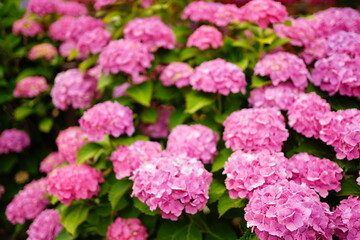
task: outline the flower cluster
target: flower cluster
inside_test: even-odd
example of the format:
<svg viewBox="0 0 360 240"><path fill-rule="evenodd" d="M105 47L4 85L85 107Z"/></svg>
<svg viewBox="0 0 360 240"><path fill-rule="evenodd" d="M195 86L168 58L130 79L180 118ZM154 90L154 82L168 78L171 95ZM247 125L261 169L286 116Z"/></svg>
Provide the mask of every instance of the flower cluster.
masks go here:
<svg viewBox="0 0 360 240"><path fill-rule="evenodd" d="M287 162L287 166L288 170L292 172L292 177L289 179L294 181L299 184L304 184L319 193L320 196L324 198L328 196L328 191L333 190L337 191L337 192L341 190L341 186L340 181L342 178L342 169L334 162L328 159L321 159L306 153L300 153L292 156Z"/></svg>
<svg viewBox="0 0 360 240"><path fill-rule="evenodd" d="M146 227L142 224L140 220L136 218L125 219L118 217L108 228L107 234L106 235L107 239L112 240L146 240L148 236Z"/></svg>
<svg viewBox="0 0 360 240"><path fill-rule="evenodd" d="M53 240L59 233L63 228L63 227L60 223L60 216L57 210L53 209L46 209L37 216L27 231L28 236L27 240Z"/></svg>
<svg viewBox="0 0 360 240"><path fill-rule="evenodd" d="M195 90L201 90L207 92L218 93L224 95L229 95L230 92L235 93L241 92L241 93L245 94L246 88L245 90L246 85L245 76L242 70L236 65L232 63L227 62L224 60L219 58L214 60L203 62L202 64L195 68L195 71L190 78L190 83Z"/></svg>
<svg viewBox="0 0 360 240"><path fill-rule="evenodd" d="M272 81L273 85L277 86L280 82L284 82L290 79L296 87L301 89L305 89L308 84L307 82L307 78L310 78L310 75L305 64L302 59L298 58L296 55L286 52L276 52L278 53L269 54L265 55L256 65L254 71L255 75L265 76L269 76Z"/></svg>
<svg viewBox="0 0 360 240"><path fill-rule="evenodd" d="M30 76L32 77L27 77L19 81L16 86L13 93L14 97L18 97L31 98L39 95L43 92L48 90L49 86L45 78L40 76Z"/></svg>
<svg viewBox="0 0 360 240"><path fill-rule="evenodd" d="M79 121L81 129L88 135L90 140L102 140L106 134L110 134L111 136L118 137L122 134L126 134L130 137L134 132L134 127L133 123L132 112L129 108L122 105L116 102L105 101L107 102L99 103L97 104L85 112Z"/></svg>
<svg viewBox="0 0 360 240"><path fill-rule="evenodd" d="M26 16L23 16L25 17L16 21L15 21L12 27L12 32L15 34L20 34L26 36L33 37L44 32L44 29L42 25L38 22L34 20L30 19Z"/></svg>
<svg viewBox="0 0 360 240"><path fill-rule="evenodd" d="M151 66L151 63L154 58L154 56L149 52L147 47L138 41L126 39L121 39L112 41L104 48L100 54L98 62L101 68L105 74L109 74L110 72L114 74L121 72L129 74L133 76L137 76Z"/></svg>
<svg viewBox="0 0 360 240"><path fill-rule="evenodd" d="M148 123L140 122L139 127L139 129L143 134L152 138L164 138L168 136L169 132L169 120L171 115L174 111L175 110L173 106L160 105L157 109L158 115L157 119L155 123Z"/></svg>
<svg viewBox="0 0 360 240"><path fill-rule="evenodd" d="M124 35L125 39L127 39L141 42L143 44L151 51L156 51L160 47L168 49L174 49L176 41L175 36L171 28L170 28L162 22L160 18L156 16L146 18L136 18L132 20L127 23L124 29Z"/></svg>
<svg viewBox="0 0 360 240"><path fill-rule="evenodd" d="M106 46L111 39L111 34L107 31L101 27L99 27L86 32L80 36L76 45L76 49L82 54L87 55L90 51L93 55L94 54L100 53L102 49Z"/></svg>
<svg viewBox="0 0 360 240"><path fill-rule="evenodd" d="M100 190L99 183L102 183L104 181L103 176L101 172L84 164L80 166L76 166L75 164L71 164L64 167L56 169L48 175L47 188L48 193L55 196L59 197L60 202L66 205L70 205L72 200L89 199L98 194Z"/></svg>
<svg viewBox="0 0 360 240"><path fill-rule="evenodd" d="M132 176L134 171L140 167L144 163L152 161L152 159L161 157L162 153L162 149L160 144L156 142L144 141L137 141L132 144L128 146L124 146L120 145L111 155L110 159L113 163L114 167L114 171L117 179L121 179L125 177Z"/></svg>
<svg viewBox="0 0 360 240"><path fill-rule="evenodd" d="M194 69L186 63L178 62L172 62L172 63L165 67L160 76L160 79L164 86L168 86L177 85L175 86L179 88L190 85L190 76L194 73Z"/></svg>
<svg viewBox="0 0 360 240"><path fill-rule="evenodd" d="M38 14L36 15L42 16L55 12L56 8L56 5L57 1L55 0L31 0L28 2L27 9L30 13Z"/></svg>
<svg viewBox="0 0 360 240"><path fill-rule="evenodd" d="M288 112L288 122L289 126L293 128L297 132L302 134L309 138L312 137L319 138L319 133L321 129L320 120L324 114L330 111L330 105L323 99L315 93L311 92L306 94L304 93L299 95L297 100L293 104L290 108Z"/></svg>
<svg viewBox="0 0 360 240"><path fill-rule="evenodd" d="M260 108L273 107L277 108L281 110L288 110L298 97L301 92L302 91L297 88L291 83L281 83L276 86L270 85L262 87L256 88L250 92L250 96L248 100L249 101L249 105L255 108Z"/></svg>
<svg viewBox="0 0 360 240"><path fill-rule="evenodd" d="M217 154L217 150L216 148L219 137L213 130L207 127L200 124L196 124L194 125L178 125L173 129L168 137L167 146L166 151L173 154L186 154L188 157L195 158L202 161L204 164L213 162L215 157Z"/></svg>
<svg viewBox="0 0 360 240"><path fill-rule="evenodd" d="M63 156L63 155L58 152L52 152L45 158L44 158L40 164L40 171L44 173L49 173L56 168L65 162L66 160Z"/></svg>
<svg viewBox="0 0 360 240"><path fill-rule="evenodd" d="M202 25L202 26L195 30L190 36L187 41L186 47L196 47L202 50L205 50L211 47L215 49L222 46L223 44L223 37L220 31L215 28L215 27L204 25Z"/></svg>
<svg viewBox="0 0 360 240"><path fill-rule="evenodd" d="M335 235L340 239L349 240L358 238L360 234L360 227L359 223L360 215L360 198L351 196L341 201L339 206L335 209L333 217L335 228Z"/></svg>
<svg viewBox="0 0 360 240"><path fill-rule="evenodd" d="M170 219L174 221L178 219L184 209L186 213L193 214L202 209L208 201L208 193L212 179L212 174L206 171L202 163L198 160L181 155L182 156L165 156L144 164L139 167L131 178L134 182L132 195L138 198L149 206L152 212L158 207L161 211L163 218Z"/></svg>
<svg viewBox="0 0 360 240"><path fill-rule="evenodd" d="M274 108L256 108L254 109L244 109L234 112L229 116L228 116L223 124L225 128L223 135L223 139L225 142L225 146L234 150L256 150L267 149L271 151L281 151L282 144L287 139L289 135L288 131L285 127L284 117L282 115L280 111Z"/></svg>
<svg viewBox="0 0 360 240"><path fill-rule="evenodd" d="M22 224L29 219L35 219L41 211L46 208L50 200L45 196L46 192L46 188L47 180L43 178L39 180L33 181L25 186L24 189L19 192L9 204L6 208L6 212L5 213L8 220L13 224L19 223Z"/></svg>
<svg viewBox="0 0 360 240"><path fill-rule="evenodd" d="M194 1L187 5L182 14L182 19L189 19L193 21L207 21L212 22L217 11L222 4L218 3L201 1Z"/></svg>
<svg viewBox="0 0 360 240"><path fill-rule="evenodd" d="M0 154L6 154L10 152L20 152L30 145L30 139L27 133L21 130L13 129L6 129L1 133L0 138Z"/></svg>
<svg viewBox="0 0 360 240"><path fill-rule="evenodd" d="M81 128L76 126L73 126L61 131L57 137L56 139L56 143L58 148L59 153L70 163L76 163L76 158L78 150L86 143L88 142L87 137L87 136Z"/></svg>
<svg viewBox="0 0 360 240"><path fill-rule="evenodd" d="M327 38L327 54L330 56L336 54L346 54L352 57L359 56L360 56L360 34L352 32L338 31L340 32L335 33L331 35Z"/></svg>
<svg viewBox="0 0 360 240"><path fill-rule="evenodd" d="M337 154L336 156L338 159L342 159L346 158L349 160L356 159L360 157L360 141L359 137L360 129L360 111L357 109L349 109L345 110L341 110L334 112L329 112L323 115L319 122L321 129L319 133L319 138L327 144L333 146Z"/></svg>
<svg viewBox="0 0 360 240"><path fill-rule="evenodd" d="M63 16L56 21L51 24L49 28L49 37L55 41L64 41L68 38L66 38L66 34L68 31L70 24L71 26L73 21L74 22L76 18L71 16Z"/></svg>
<svg viewBox="0 0 360 240"><path fill-rule="evenodd" d="M56 13L67 16L79 16L86 15L88 12L86 6L80 3L75 2L61 1L57 1L56 8Z"/></svg>
<svg viewBox="0 0 360 240"><path fill-rule="evenodd" d="M287 11L285 6L278 2L273 0L252 0L243 6L240 10L241 15L244 19L255 23L264 29L271 23L277 23L285 21L285 20L288 15Z"/></svg>
<svg viewBox="0 0 360 240"><path fill-rule="evenodd" d="M30 52L29 53L29 59L34 60L39 58L43 58L49 61L50 60L58 55L57 49L52 45L48 43L40 43L42 44L38 44L31 48Z"/></svg>
<svg viewBox="0 0 360 240"><path fill-rule="evenodd" d="M105 28L103 21L89 16L81 16L77 18L76 18L72 21L70 23L65 34L66 40L70 40L76 42L79 40L79 39L83 34L96 28Z"/></svg>
<svg viewBox="0 0 360 240"><path fill-rule="evenodd" d="M253 195L249 202L245 208L245 218L247 222L247 227L253 227L259 239L263 240L268 239L331 239L331 228L329 227L331 223L331 213L327 204L320 202L319 196L312 190L305 186L299 185L292 181L283 180L272 185L268 185L261 189L254 191Z"/></svg>
<svg viewBox="0 0 360 240"><path fill-rule="evenodd" d="M89 107L93 98L94 97L97 85L97 80L89 75L83 73L78 69L71 69L64 72L58 73L54 81L54 86L51 92L52 101L56 107L62 110L67 110L68 106L72 106L74 108L84 108Z"/></svg>
<svg viewBox="0 0 360 240"><path fill-rule="evenodd" d="M266 150L244 152L240 150L238 150L231 155L225 165L223 174L227 175L225 182L226 187L229 191L230 198L250 198L256 189L260 189L266 185L273 184L283 179L290 177L290 173L286 170L286 162L287 160L282 152L273 152Z"/></svg>

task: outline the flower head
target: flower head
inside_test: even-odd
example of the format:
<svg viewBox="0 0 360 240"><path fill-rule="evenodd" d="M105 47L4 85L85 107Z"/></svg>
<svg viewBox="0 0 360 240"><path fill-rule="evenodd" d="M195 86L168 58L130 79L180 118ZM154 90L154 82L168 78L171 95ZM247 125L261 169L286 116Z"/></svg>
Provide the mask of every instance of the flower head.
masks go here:
<svg viewBox="0 0 360 240"><path fill-rule="evenodd" d="M32 77L27 77L23 79L18 82L15 89L13 93L14 97L19 97L32 98L39 95L43 92L48 90L49 86L45 78L40 76L30 76Z"/></svg>
<svg viewBox="0 0 360 240"><path fill-rule="evenodd" d="M182 14L182 19L189 19L192 21L207 21L211 22L214 18L215 14L217 10L223 4L218 3L202 1L196 1L189 3L184 10Z"/></svg>
<svg viewBox="0 0 360 240"><path fill-rule="evenodd" d="M56 0L29 0L28 4L27 5L27 10L31 13L38 14L36 15L42 16L55 12L56 8L57 2Z"/></svg>
<svg viewBox="0 0 360 240"><path fill-rule="evenodd" d="M92 54L96 54L100 52L108 43L111 39L111 34L107 31L101 27L99 27L86 32L80 36L76 45L77 50L82 54L87 55L90 51Z"/></svg>
<svg viewBox="0 0 360 240"><path fill-rule="evenodd" d="M238 150L258 150L267 149L271 151L281 151L282 144L287 139L289 135L288 131L285 127L284 117L282 115L280 111L274 108L257 108L255 109L244 109L234 112L229 116L227 118L223 124L225 128L223 134L223 138L225 142L225 146L232 149L233 151Z"/></svg>
<svg viewBox="0 0 360 240"><path fill-rule="evenodd" d="M126 133L129 137L134 133L134 129L132 113L131 109L122 105L116 102L105 101L107 102L99 103L97 104L85 112L79 121L80 127L84 132L88 134L90 140L102 140L105 134L109 134L115 137L118 137L122 134Z"/></svg>
<svg viewBox="0 0 360 240"><path fill-rule="evenodd" d="M28 236L27 240L53 240L59 233L63 228L63 227L60 222L60 216L57 210L55 209L47 209L43 211L35 218L35 219L27 231Z"/></svg>
<svg viewBox="0 0 360 240"><path fill-rule="evenodd" d="M6 129L1 133L0 138L0 154L6 154L10 152L20 152L30 145L30 139L29 135L25 132L21 130L15 129Z"/></svg>
<svg viewBox="0 0 360 240"><path fill-rule="evenodd" d="M86 6L80 3L74 2L58 1L56 5L56 12L61 15L70 16L77 16L86 15L88 12Z"/></svg>
<svg viewBox="0 0 360 240"><path fill-rule="evenodd" d="M93 168L92 168L85 164L78 166L74 164L71 164L61 168L56 169L50 173L48 177L47 190L49 194L59 197L60 202L66 205L70 205L72 200L89 199L98 194L100 190L99 183L102 183L104 181L102 173Z"/></svg>
<svg viewBox="0 0 360 240"><path fill-rule="evenodd" d="M15 34L20 34L26 36L33 37L44 32L44 29L42 25L38 22L34 20L32 20L25 16L25 17L14 22L13 26L12 27L12 32Z"/></svg>
<svg viewBox="0 0 360 240"><path fill-rule="evenodd" d="M107 239L112 240L146 240L148 236L146 227L142 224L140 220L136 218L125 219L118 217L108 228L107 234L106 235Z"/></svg>
<svg viewBox="0 0 360 240"><path fill-rule="evenodd" d="M96 28L105 28L105 25L101 19L97 19L89 16L81 16L72 21L71 21L69 26L68 27L65 35L66 39L67 40L71 40L75 42L77 42L79 39L85 32L90 31Z"/></svg>
<svg viewBox="0 0 360 240"><path fill-rule="evenodd" d="M52 45L48 43L41 43L43 44L38 44L32 47L29 53L29 59L34 60L39 58L43 58L49 61L50 60L58 55L58 52L56 48Z"/></svg>
<svg viewBox="0 0 360 240"><path fill-rule="evenodd" d="M58 41L63 41L67 40L66 34L69 30L69 28L76 19L75 17L69 16L63 16L56 21L50 25L49 30L49 35L51 39Z"/></svg>
<svg viewBox="0 0 360 240"><path fill-rule="evenodd" d="M63 155L58 152L52 152L45 158L44 158L40 164L40 168L39 170L44 173L49 173L56 168L66 161L66 160L63 156Z"/></svg>
<svg viewBox="0 0 360 240"><path fill-rule="evenodd" d="M178 62L173 62L166 66L165 68L162 72L160 76L160 79L164 86L169 86L176 85L176 87L180 88L186 86L190 84L190 77L194 71L194 69L186 63Z"/></svg>
<svg viewBox="0 0 360 240"><path fill-rule="evenodd" d="M218 31L215 27L204 25L202 25L202 26L195 30L190 36L187 41L186 47L196 47L202 50L205 50L211 47L215 49L222 46L223 44L223 37L220 31Z"/></svg>

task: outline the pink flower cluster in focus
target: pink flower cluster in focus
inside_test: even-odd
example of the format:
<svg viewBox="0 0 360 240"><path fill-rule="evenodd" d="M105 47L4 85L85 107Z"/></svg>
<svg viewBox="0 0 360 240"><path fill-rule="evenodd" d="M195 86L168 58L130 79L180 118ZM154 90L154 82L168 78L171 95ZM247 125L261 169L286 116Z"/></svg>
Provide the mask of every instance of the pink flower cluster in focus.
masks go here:
<svg viewBox="0 0 360 240"><path fill-rule="evenodd" d="M51 240L55 239L55 238L63 228L63 227L60 222L60 216L57 210L55 209L46 209L37 216L27 231L28 236L27 240Z"/></svg>
<svg viewBox="0 0 360 240"><path fill-rule="evenodd" d="M106 235L107 239L112 240L146 240L148 236L146 227L142 224L140 220L136 218L125 219L118 217L108 228L107 234Z"/></svg>

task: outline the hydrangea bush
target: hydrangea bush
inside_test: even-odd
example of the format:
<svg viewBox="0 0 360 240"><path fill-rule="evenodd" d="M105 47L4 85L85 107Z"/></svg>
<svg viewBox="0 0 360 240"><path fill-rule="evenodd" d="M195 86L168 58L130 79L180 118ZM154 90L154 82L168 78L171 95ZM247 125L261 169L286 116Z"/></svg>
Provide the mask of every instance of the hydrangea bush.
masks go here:
<svg viewBox="0 0 360 240"><path fill-rule="evenodd" d="M360 14L354 1L302 0L240 0L202 1L180 0L30 0L25 11L20 11L18 0L10 0L0 4L0 15L4 20L0 25L0 108L0 210L0 238L48 240L97 239L121 240L140 239L174 240L251 239L359 239L360 153Z"/></svg>

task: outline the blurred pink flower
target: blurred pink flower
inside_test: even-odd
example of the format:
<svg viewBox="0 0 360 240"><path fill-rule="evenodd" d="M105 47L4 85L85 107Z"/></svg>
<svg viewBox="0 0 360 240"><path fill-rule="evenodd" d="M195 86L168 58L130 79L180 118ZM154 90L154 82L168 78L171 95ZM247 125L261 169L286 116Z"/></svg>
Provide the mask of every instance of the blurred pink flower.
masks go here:
<svg viewBox="0 0 360 240"><path fill-rule="evenodd" d="M215 49L222 46L223 44L223 37L220 31L218 31L215 27L204 25L202 25L202 26L195 30L190 36L187 41L186 47L196 47L202 50L205 50L211 47Z"/></svg>
<svg viewBox="0 0 360 240"><path fill-rule="evenodd" d="M44 173L49 173L53 170L58 167L66 161L66 160L63 156L63 155L58 152L52 152L45 158L44 158L40 164L40 168L39 170Z"/></svg>
<svg viewBox="0 0 360 240"><path fill-rule="evenodd" d="M58 55L58 52L56 48L52 45L48 43L40 43L42 44L38 44L32 47L29 53L29 59L34 60L39 58L43 58L47 60L48 61L52 59Z"/></svg>
<svg viewBox="0 0 360 240"><path fill-rule="evenodd" d="M43 92L48 90L49 86L45 78L40 76L30 76L32 77L27 77L19 81L16 86L13 93L14 97L20 97L31 98L35 97L39 95Z"/></svg>
<svg viewBox="0 0 360 240"><path fill-rule="evenodd" d="M168 86L177 85L175 86L179 88L190 85L190 76L193 74L194 70L191 66L186 63L180 62L172 62L163 69L160 76L160 80L163 84L164 86Z"/></svg>
<svg viewBox="0 0 360 240"><path fill-rule="evenodd" d="M12 28L12 32L15 34L20 34L25 36L34 37L37 35L42 34L44 31L43 25L38 22L34 20L29 19L27 16L22 17L24 18L18 20L14 22Z"/></svg>
<svg viewBox="0 0 360 240"><path fill-rule="evenodd" d="M1 133L0 138L0 154L6 154L10 152L20 152L30 145L30 138L28 134L24 131L16 129L6 129Z"/></svg>
<svg viewBox="0 0 360 240"><path fill-rule="evenodd" d="M87 55L90 51L93 55L94 54L100 53L104 47L108 44L112 38L110 33L104 29L100 27L99 28L95 28L82 34L79 38L77 44L76 42L76 47L78 51L82 54Z"/></svg>
<svg viewBox="0 0 360 240"><path fill-rule="evenodd" d="M53 240L60 232L63 228L63 227L60 222L60 216L57 209L46 209L39 214L32 223L27 231L28 236L27 240Z"/></svg>

